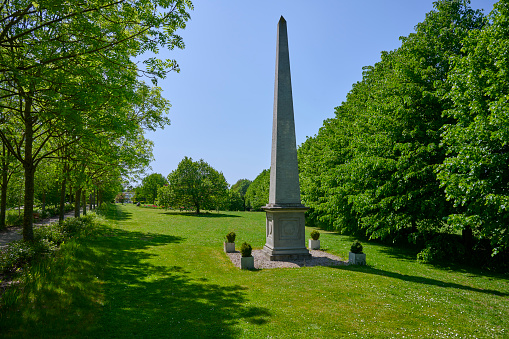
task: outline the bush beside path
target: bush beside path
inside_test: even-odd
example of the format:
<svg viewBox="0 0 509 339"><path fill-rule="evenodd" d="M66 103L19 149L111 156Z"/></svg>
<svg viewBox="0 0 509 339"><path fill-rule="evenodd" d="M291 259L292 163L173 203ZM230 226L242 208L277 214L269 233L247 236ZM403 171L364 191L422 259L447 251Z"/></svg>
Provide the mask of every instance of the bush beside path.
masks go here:
<svg viewBox="0 0 509 339"><path fill-rule="evenodd" d="M14 241L23 239L22 230L22 226L11 226L13 227L8 227L4 230L0 232L0 251L11 242ZM34 227L39 227L53 223L58 222L59 220L59 216L54 216L34 222ZM74 217L74 211L64 213L64 219L70 217Z"/></svg>

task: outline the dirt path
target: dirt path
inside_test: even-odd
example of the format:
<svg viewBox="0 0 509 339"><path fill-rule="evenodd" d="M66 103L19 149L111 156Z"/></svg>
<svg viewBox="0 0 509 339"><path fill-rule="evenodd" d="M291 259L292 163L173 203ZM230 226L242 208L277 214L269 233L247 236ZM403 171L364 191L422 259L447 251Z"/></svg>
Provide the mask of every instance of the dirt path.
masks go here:
<svg viewBox="0 0 509 339"><path fill-rule="evenodd" d="M5 230L0 232L0 251L4 247L9 243L16 240L22 239L22 227L18 226L16 227L9 227Z"/></svg>
<svg viewBox="0 0 509 339"><path fill-rule="evenodd" d="M0 232L0 250L4 248L10 242L22 239L22 226L16 226L14 227L9 227L5 230ZM58 222L59 218L58 216L54 216L46 219L41 220L37 222L33 222L35 227L40 227L49 224L53 223ZM74 216L74 211L70 211L63 216L66 218Z"/></svg>

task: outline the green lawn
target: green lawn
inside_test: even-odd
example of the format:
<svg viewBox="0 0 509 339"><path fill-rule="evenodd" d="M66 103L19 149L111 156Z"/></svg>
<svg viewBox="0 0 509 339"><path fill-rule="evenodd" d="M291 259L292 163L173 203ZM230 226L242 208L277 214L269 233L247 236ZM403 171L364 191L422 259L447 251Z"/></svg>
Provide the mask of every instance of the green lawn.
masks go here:
<svg viewBox="0 0 509 339"><path fill-rule="evenodd" d="M312 267L242 271L232 265L222 248L223 237L232 230L237 233L237 245L247 240L256 250L264 246L265 213L229 212L196 215L130 206L119 206L111 213L97 236L66 244L58 257L45 267L34 267L31 273L33 282L26 285L14 306L1 308L0 337L77 337L114 338L144 337L198 338L211 337L249 338L328 338L345 337L384 338L421 337L444 338L509 338L509 277L484 273L464 268L438 268L417 263L414 253L375 244L364 244L368 267ZM320 241L324 249L346 259L352 238L322 231Z"/></svg>

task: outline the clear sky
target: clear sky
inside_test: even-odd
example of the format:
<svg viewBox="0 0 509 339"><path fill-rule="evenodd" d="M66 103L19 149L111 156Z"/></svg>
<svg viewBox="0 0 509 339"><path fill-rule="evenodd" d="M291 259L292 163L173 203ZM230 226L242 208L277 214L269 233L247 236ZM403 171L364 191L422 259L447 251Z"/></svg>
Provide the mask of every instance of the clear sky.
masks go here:
<svg viewBox="0 0 509 339"><path fill-rule="evenodd" d="M281 14L287 21L297 144L304 142L307 136L315 136L325 119L334 117L334 108L344 101L353 84L362 79L362 67L372 65L380 60L380 53L400 47L399 37L408 35L433 7L433 0L320 0L316 1L282 0L241 1L237 0L193 0L194 10L185 30L179 32L187 47L183 50L161 51L161 57L176 59L181 67L181 73L172 73L159 82L164 96L173 104L170 113L171 125L162 130L147 133L147 137L154 141L154 160L146 174L156 172L167 176L185 156L198 160L202 159L224 175L230 185L243 178L254 180L261 171L270 167L270 162L277 24ZM471 0L471 6L476 9L484 9L485 15L491 11L496 0Z"/></svg>

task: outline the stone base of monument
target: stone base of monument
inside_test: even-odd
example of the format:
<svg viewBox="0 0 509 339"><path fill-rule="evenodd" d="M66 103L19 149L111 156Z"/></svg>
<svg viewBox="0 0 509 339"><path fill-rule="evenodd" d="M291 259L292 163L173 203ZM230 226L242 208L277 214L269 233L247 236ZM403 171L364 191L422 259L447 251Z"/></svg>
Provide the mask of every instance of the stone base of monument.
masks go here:
<svg viewBox="0 0 509 339"><path fill-rule="evenodd" d="M272 249L266 246L263 249L263 254L267 260L273 261L277 261L296 260L311 259L312 257L308 250L305 247L304 249L300 248L294 248L285 250L283 249Z"/></svg>
<svg viewBox="0 0 509 339"><path fill-rule="evenodd" d="M352 265L366 265L366 254L364 253L357 253L349 252L349 264Z"/></svg>
<svg viewBox="0 0 509 339"><path fill-rule="evenodd" d="M250 270L255 268L254 265L254 257L252 256L248 257L241 257L241 269L246 269Z"/></svg>
<svg viewBox="0 0 509 339"><path fill-rule="evenodd" d="M296 206L288 207L282 207L271 205L262 207L266 212L266 243L264 247L263 252L266 258L271 261L297 260L302 259L309 259L311 256L305 244L305 212L307 208L297 203Z"/></svg>
<svg viewBox="0 0 509 339"><path fill-rule="evenodd" d="M313 250L317 250L320 249L320 240L317 240L309 239L309 249Z"/></svg>

